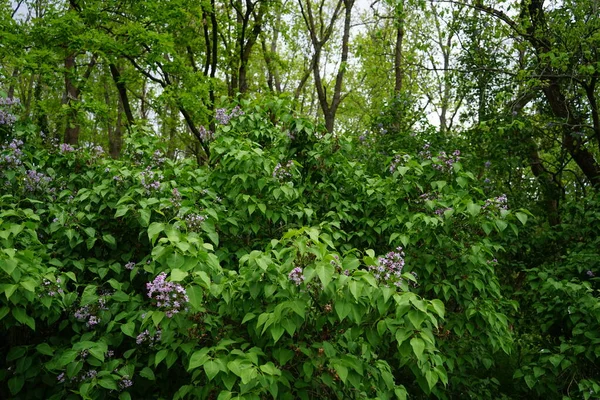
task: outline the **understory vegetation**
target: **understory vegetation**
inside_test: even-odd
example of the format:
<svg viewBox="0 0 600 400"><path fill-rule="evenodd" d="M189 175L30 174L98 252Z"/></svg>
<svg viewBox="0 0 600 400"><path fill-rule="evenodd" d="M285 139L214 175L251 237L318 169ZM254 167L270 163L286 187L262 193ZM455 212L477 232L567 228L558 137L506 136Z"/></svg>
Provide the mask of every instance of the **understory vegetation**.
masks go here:
<svg viewBox="0 0 600 400"><path fill-rule="evenodd" d="M28 0L17 2L0 1L0 399L271 399L600 399L600 97L600 21L596 2L493 1L463 2L383 0L364 6L353 0L185 0L167 1Z"/></svg>

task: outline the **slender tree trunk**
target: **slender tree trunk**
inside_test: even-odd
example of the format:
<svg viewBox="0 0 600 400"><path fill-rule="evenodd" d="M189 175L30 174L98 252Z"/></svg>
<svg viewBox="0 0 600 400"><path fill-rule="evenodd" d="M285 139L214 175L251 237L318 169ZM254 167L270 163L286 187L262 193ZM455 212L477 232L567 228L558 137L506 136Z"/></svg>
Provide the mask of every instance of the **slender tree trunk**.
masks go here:
<svg viewBox="0 0 600 400"><path fill-rule="evenodd" d="M76 102L78 98L78 91L71 78L75 75L75 53L69 53L65 58L64 65L65 63L65 74L64 72L65 85L66 103L67 107L66 124L63 142L74 145L78 144L80 129L81 127L78 118L76 106Z"/></svg>
<svg viewBox="0 0 600 400"><path fill-rule="evenodd" d="M113 80L117 88L119 94L120 104L125 114L127 121L128 127L132 126L135 122L131 109L126 87L121 75L120 71L114 63L110 63L109 66Z"/></svg>
<svg viewBox="0 0 600 400"><path fill-rule="evenodd" d="M395 82L394 91L397 96L402 90L404 74L403 69L403 53L402 49L405 32L404 25L404 0L398 0L398 4L396 6L396 14L395 18L396 30L396 39L394 57L394 66Z"/></svg>

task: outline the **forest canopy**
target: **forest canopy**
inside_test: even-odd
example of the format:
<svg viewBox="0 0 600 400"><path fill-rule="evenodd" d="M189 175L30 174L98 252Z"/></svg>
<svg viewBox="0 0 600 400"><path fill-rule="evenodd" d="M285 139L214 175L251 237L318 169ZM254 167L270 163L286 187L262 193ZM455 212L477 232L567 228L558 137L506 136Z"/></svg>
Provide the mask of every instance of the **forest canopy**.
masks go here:
<svg viewBox="0 0 600 400"><path fill-rule="evenodd" d="M600 197L600 88L600 13L597 1L491 0L192 0L3 0L0 11L0 398L15 399L397 399L593 399L600 398Z"/></svg>

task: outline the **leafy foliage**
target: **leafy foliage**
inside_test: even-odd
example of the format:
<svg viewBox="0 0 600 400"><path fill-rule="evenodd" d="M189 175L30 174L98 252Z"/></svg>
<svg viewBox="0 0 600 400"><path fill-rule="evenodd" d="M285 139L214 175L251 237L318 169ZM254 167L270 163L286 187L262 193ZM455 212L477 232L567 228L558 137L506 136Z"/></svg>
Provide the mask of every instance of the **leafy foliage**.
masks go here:
<svg viewBox="0 0 600 400"><path fill-rule="evenodd" d="M34 129L17 125L15 134L2 151L3 163L13 159L13 169L3 169L1 228L3 349L7 356L0 376L8 386L3 396L65 398L213 397L275 398L388 398L433 393L445 398L447 389L481 375L481 365L490 367L498 350L509 355L513 346L507 313L512 304L503 297L493 260L502 250L500 238L517 234L525 214L506 210L502 202L485 201L473 175L463 170L459 161L420 155L379 156L395 167L374 173L352 158L353 141L324 134L308 121L294 117L278 101L245 105L217 127L211 146L211 166L198 167L190 159L168 160L160 143L142 131L128 138L123 162L104 157L100 148L44 145ZM404 250L384 255L400 245Z"/></svg>

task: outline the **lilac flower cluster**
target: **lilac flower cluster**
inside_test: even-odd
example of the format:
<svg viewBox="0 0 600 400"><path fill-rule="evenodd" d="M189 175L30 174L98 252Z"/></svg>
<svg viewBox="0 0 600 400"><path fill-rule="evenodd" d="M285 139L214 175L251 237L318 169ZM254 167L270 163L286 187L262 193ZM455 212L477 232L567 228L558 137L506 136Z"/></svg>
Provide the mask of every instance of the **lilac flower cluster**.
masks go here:
<svg viewBox="0 0 600 400"><path fill-rule="evenodd" d="M40 191L41 192L45 191L52 180L52 178L48 176L43 173L32 170L28 170L24 179L25 187L27 191L34 192Z"/></svg>
<svg viewBox="0 0 600 400"><path fill-rule="evenodd" d="M70 152L74 152L75 150L75 148L69 144L65 143L61 143L59 147L60 151L64 153Z"/></svg>
<svg viewBox="0 0 600 400"><path fill-rule="evenodd" d="M227 125L232 118L244 115L244 113L239 106L235 106L228 115L226 108L223 108L217 109L215 113L215 119L222 125Z"/></svg>
<svg viewBox="0 0 600 400"><path fill-rule="evenodd" d="M436 157L439 163L433 163L433 168L442 171L451 171L454 164L460 160L460 150L455 150L449 155L444 151L440 151ZM421 152L419 152L419 156L429 160L433 159L430 149L430 143L425 143Z"/></svg>
<svg viewBox="0 0 600 400"><path fill-rule="evenodd" d="M156 165L162 165L167 159L164 155L162 151L158 150L157 150L153 153L152 158L152 159Z"/></svg>
<svg viewBox="0 0 600 400"><path fill-rule="evenodd" d="M589 269L586 273L587 276L591 278L595 276L594 272L590 270Z"/></svg>
<svg viewBox="0 0 600 400"><path fill-rule="evenodd" d="M210 141L214 138L214 134L212 131L208 130L203 126L200 126L199 131L200 137L202 141L206 142ZM229 121L227 118L227 122Z"/></svg>
<svg viewBox="0 0 600 400"><path fill-rule="evenodd" d="M157 307L164 310L169 318L185 309L185 306L189 299L184 288L180 285L176 283L166 281L166 273L162 272L153 281L146 284L148 292L147 295L156 302Z"/></svg>
<svg viewBox="0 0 600 400"><path fill-rule="evenodd" d="M304 277L302 268L298 267L295 267L289 274L288 276L289 280L293 282L294 284L298 286L302 284L306 278Z"/></svg>
<svg viewBox="0 0 600 400"><path fill-rule="evenodd" d="M23 152L21 147L24 144L22 140L17 139L13 139L9 144L2 147L2 151L6 151L8 154L3 155L0 159L0 164L5 164L7 167L12 168L22 165L22 161L21 159Z"/></svg>
<svg viewBox="0 0 600 400"><path fill-rule="evenodd" d="M0 108L0 126L5 125L9 126L14 124L16 122L16 118L11 112L4 109ZM0 106L6 107L7 109L15 105L18 105L21 101L17 98L0 98Z"/></svg>
<svg viewBox="0 0 600 400"><path fill-rule="evenodd" d="M164 178L162 174L156 173L151 170L151 166L148 166L145 170L141 172L140 176L141 182L149 195L152 192L160 189L161 182L159 181Z"/></svg>
<svg viewBox="0 0 600 400"><path fill-rule="evenodd" d="M97 370L91 369L84 373L77 376L71 378L69 382L82 382L88 380L94 379L97 375ZM64 383L66 379L65 373L63 372L57 376L57 381L60 383Z"/></svg>
<svg viewBox="0 0 600 400"><path fill-rule="evenodd" d="M9 97L7 98L0 98L0 106L11 106L18 105L20 104L20 100L19 98Z"/></svg>
<svg viewBox="0 0 600 400"><path fill-rule="evenodd" d="M150 334L149 329L148 331L147 329L142 332L136 337L136 344L139 345L146 344L150 346L148 347L153 347L156 343L160 342L161 338L162 332L161 330L157 330L155 334Z"/></svg>
<svg viewBox="0 0 600 400"><path fill-rule="evenodd" d="M136 263L132 261L131 261L127 263L126 263L124 267L128 270L133 270L134 266L135 268Z"/></svg>
<svg viewBox="0 0 600 400"><path fill-rule="evenodd" d="M284 165L280 163L277 164L272 174L273 177L279 180L285 180L291 178L292 176L291 172L288 170L293 166L293 162L294 161L290 160Z"/></svg>
<svg viewBox="0 0 600 400"><path fill-rule="evenodd" d="M205 221L207 217L199 214L188 214L185 218L185 222L187 227L190 231L194 231L196 232L200 230L202 222L204 222Z"/></svg>
<svg viewBox="0 0 600 400"><path fill-rule="evenodd" d="M398 166L410 160L410 156L408 154L402 155L398 154L394 156L394 158L391 163L389 169L390 172L393 173L395 172Z"/></svg>
<svg viewBox="0 0 600 400"><path fill-rule="evenodd" d="M99 311L108 310L106 303L106 299L104 297L100 297L97 303L93 304L86 305L76 310L74 314L75 318L81 321L85 321L88 328L92 328L102 321L101 320L98 315Z"/></svg>
<svg viewBox="0 0 600 400"><path fill-rule="evenodd" d="M52 297L56 296L58 294L63 294L64 292L62 288L60 287L61 279L62 278L56 278L56 279L55 283L47 279L43 279L42 284L42 288L44 292L45 293L40 293L40 297L44 295L46 295Z"/></svg>
<svg viewBox="0 0 600 400"><path fill-rule="evenodd" d="M454 164L460 160L460 150L455 150L451 155L447 155L444 151L439 152L437 157L441 164L433 164L433 168L437 169L441 171L451 171Z"/></svg>
<svg viewBox="0 0 600 400"><path fill-rule="evenodd" d="M182 197L180 192L179 192L177 188L173 188L172 191L172 193L171 202L174 208L180 208L181 206Z"/></svg>
<svg viewBox="0 0 600 400"><path fill-rule="evenodd" d="M440 216L444 214L446 211L450 211L454 209L452 208L440 208L435 210L435 214Z"/></svg>
<svg viewBox="0 0 600 400"><path fill-rule="evenodd" d="M387 284L392 283L398 287L401 285L402 281L401 277L403 268L405 264L403 248L399 247L394 251L388 252L386 255L378 259L378 265L369 267L370 271L373 273L375 278L381 283Z"/></svg>
<svg viewBox="0 0 600 400"><path fill-rule="evenodd" d="M496 197L492 199L487 199L484 204L482 208L484 209L492 207L495 207L501 210L507 210L508 208L508 203L507 205L508 200L506 194L502 194L501 196Z"/></svg>
<svg viewBox="0 0 600 400"><path fill-rule="evenodd" d="M132 380L129 379L129 376L125 375L121 378L121 379L118 384L120 389L123 390L127 388L132 386L133 384Z"/></svg>

